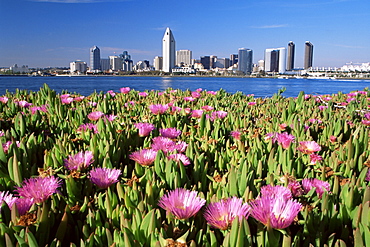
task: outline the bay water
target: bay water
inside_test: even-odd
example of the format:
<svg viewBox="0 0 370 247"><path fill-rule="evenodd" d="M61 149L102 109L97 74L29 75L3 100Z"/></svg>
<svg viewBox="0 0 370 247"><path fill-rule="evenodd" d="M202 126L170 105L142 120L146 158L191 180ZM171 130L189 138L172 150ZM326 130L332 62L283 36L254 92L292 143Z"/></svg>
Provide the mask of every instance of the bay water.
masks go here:
<svg viewBox="0 0 370 247"><path fill-rule="evenodd" d="M230 93L241 92L245 94L253 94L257 97L270 97L281 89L286 87L286 91L282 95L286 97L296 97L302 90L307 94L333 94L339 92L347 93L358 90L363 90L370 85L370 80L321 79L305 79L297 78L291 79L269 78L252 78L230 77L162 77L118 76L71 76L34 77L22 76L0 76L0 95L5 94L7 90L15 93L16 89L25 90L38 91L45 83L52 89L59 93L76 93L87 96L95 92L106 92L110 90L117 92L123 87L129 87L137 91L156 90L163 91L168 88L184 90L194 90L200 88L209 91L217 91L222 89Z"/></svg>

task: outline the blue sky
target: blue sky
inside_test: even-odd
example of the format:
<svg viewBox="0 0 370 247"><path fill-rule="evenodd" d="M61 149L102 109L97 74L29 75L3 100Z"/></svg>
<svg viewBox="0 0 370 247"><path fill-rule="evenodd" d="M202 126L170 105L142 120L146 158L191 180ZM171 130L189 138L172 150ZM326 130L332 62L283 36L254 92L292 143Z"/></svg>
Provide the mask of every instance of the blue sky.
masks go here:
<svg viewBox="0 0 370 247"><path fill-rule="evenodd" d="M215 55L219 57L228 57L243 47L252 49L254 63L262 59L266 48L286 47L289 41L296 43L296 67L303 67L304 42L308 40L314 45L314 66L341 66L348 62L370 62L370 0L312 0L308 1L294 0L263 0L259 1L241 0L192 0L184 1L162 0L157 1L147 0L0 0L0 67L8 67L16 63L31 67L64 66L68 67L70 62L80 59L89 63L89 48L96 45L101 49L101 57L106 58L110 55L119 54L126 49L131 54L134 62L146 59L152 63L154 57L161 54L161 41L166 27L171 27L176 41L176 49L188 49L193 51L193 59L205 55Z"/></svg>

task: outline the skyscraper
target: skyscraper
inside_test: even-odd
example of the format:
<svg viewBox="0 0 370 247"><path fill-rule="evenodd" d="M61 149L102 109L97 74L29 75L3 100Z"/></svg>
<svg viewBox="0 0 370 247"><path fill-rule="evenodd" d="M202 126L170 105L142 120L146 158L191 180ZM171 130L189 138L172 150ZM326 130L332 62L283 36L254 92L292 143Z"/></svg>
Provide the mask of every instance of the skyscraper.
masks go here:
<svg viewBox="0 0 370 247"><path fill-rule="evenodd" d="M175 40L170 28L167 28L163 37L162 47L163 61L163 71L166 72L172 72L172 68L176 67L175 66L176 59Z"/></svg>
<svg viewBox="0 0 370 247"><path fill-rule="evenodd" d="M200 59L200 63L203 65L204 69L208 70L209 69L211 68L211 57L209 56L201 56Z"/></svg>
<svg viewBox="0 0 370 247"><path fill-rule="evenodd" d="M100 57L100 50L97 46L93 46L90 50L90 70L101 70Z"/></svg>
<svg viewBox="0 0 370 247"><path fill-rule="evenodd" d="M237 63L238 63L238 54L231 54L230 57L230 66L232 66Z"/></svg>
<svg viewBox="0 0 370 247"><path fill-rule="evenodd" d="M253 62L252 64L253 53L251 49L241 48L238 51L238 70L244 72L245 74L249 74L252 72Z"/></svg>
<svg viewBox="0 0 370 247"><path fill-rule="evenodd" d="M286 48L282 47L283 48L278 48L266 49L265 52L265 71L268 72L277 72L281 74L285 73L286 69Z"/></svg>
<svg viewBox="0 0 370 247"><path fill-rule="evenodd" d="M304 69L307 69L312 67L313 63L313 44L311 42L307 41L305 43L305 52L304 65Z"/></svg>
<svg viewBox="0 0 370 247"><path fill-rule="evenodd" d="M163 62L163 58L159 56L156 56L154 59L153 65L154 65L155 70L159 71L162 70Z"/></svg>
<svg viewBox="0 0 370 247"><path fill-rule="evenodd" d="M180 50L176 51L176 65L179 66L184 65L188 66L191 65L192 53L192 51L188 50Z"/></svg>
<svg viewBox="0 0 370 247"><path fill-rule="evenodd" d="M290 71L294 69L294 63L295 49L295 45L291 40L288 44L288 48L287 61L287 70Z"/></svg>

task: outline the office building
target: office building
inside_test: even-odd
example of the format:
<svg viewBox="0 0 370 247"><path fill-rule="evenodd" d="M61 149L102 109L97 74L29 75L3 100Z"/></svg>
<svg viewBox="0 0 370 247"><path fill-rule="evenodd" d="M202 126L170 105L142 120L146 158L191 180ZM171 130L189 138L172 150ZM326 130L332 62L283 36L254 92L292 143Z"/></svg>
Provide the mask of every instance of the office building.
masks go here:
<svg viewBox="0 0 370 247"><path fill-rule="evenodd" d="M238 54L231 54L230 57L230 66L234 66L233 65L238 63Z"/></svg>
<svg viewBox="0 0 370 247"><path fill-rule="evenodd" d="M211 68L211 60L210 56L201 56L200 58L200 62L203 66L203 69L208 70Z"/></svg>
<svg viewBox="0 0 370 247"><path fill-rule="evenodd" d="M251 49L241 48L238 51L238 70L243 72L246 74L250 74L252 71L253 64L252 61L253 57L253 53Z"/></svg>
<svg viewBox="0 0 370 247"><path fill-rule="evenodd" d="M123 66L122 68L122 61L120 57L118 56L109 56L110 63L110 67L112 71L118 71L122 70Z"/></svg>
<svg viewBox="0 0 370 247"><path fill-rule="evenodd" d="M163 62L163 58L159 56L156 56L154 59L153 63L155 70L159 71L162 70Z"/></svg>
<svg viewBox="0 0 370 247"><path fill-rule="evenodd" d="M86 62L80 61L82 60L76 60L78 61L71 62L70 65L70 72L72 73L76 73L80 72L81 73L85 73L87 70L87 66Z"/></svg>
<svg viewBox="0 0 370 247"><path fill-rule="evenodd" d="M278 48L266 49L265 52L265 71L268 72L277 72L281 74L285 73L286 69L286 48L282 47L283 48Z"/></svg>
<svg viewBox="0 0 370 247"><path fill-rule="evenodd" d="M90 50L90 71L99 70L101 70L101 66L100 61L101 57L100 56L100 50L97 46L93 46Z"/></svg>
<svg viewBox="0 0 370 247"><path fill-rule="evenodd" d="M180 50L176 51L176 65L180 67L183 66L187 66L191 65L192 55L192 51L188 50Z"/></svg>
<svg viewBox="0 0 370 247"><path fill-rule="evenodd" d="M229 58L215 58L213 62L213 68L227 68L225 69L229 68L230 60Z"/></svg>
<svg viewBox="0 0 370 247"><path fill-rule="evenodd" d="M294 65L295 49L295 45L291 40L288 44L287 62L287 67L285 68L289 71L293 70L294 69Z"/></svg>
<svg viewBox="0 0 370 247"><path fill-rule="evenodd" d="M101 58L100 61L101 70L103 71L107 71L110 70L110 59L105 58Z"/></svg>
<svg viewBox="0 0 370 247"><path fill-rule="evenodd" d="M305 43L305 50L304 65L304 69L307 69L312 67L313 65L313 44L311 42L307 41Z"/></svg>
<svg viewBox="0 0 370 247"><path fill-rule="evenodd" d="M172 68L174 68L175 67L176 57L175 40L170 28L167 28L163 37L162 48L163 66L162 70L165 72L172 72Z"/></svg>

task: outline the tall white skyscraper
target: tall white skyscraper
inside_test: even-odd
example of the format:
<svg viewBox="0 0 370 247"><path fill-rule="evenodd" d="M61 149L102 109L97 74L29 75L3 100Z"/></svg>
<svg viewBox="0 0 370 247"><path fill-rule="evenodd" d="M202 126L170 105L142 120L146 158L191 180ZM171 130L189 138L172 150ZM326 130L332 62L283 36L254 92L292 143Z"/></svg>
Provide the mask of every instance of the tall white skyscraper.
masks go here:
<svg viewBox="0 0 370 247"><path fill-rule="evenodd" d="M188 50L180 50L176 51L176 64L177 66L186 65L188 66L191 65L192 53L192 51Z"/></svg>
<svg viewBox="0 0 370 247"><path fill-rule="evenodd" d="M172 72L172 68L174 68L175 67L176 57L175 40L171 31L170 28L167 28L163 37L162 47L163 67L163 71L166 72Z"/></svg>

